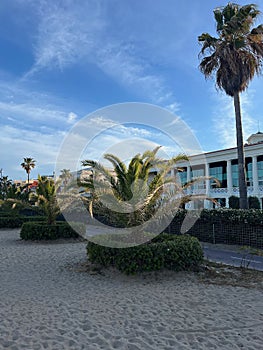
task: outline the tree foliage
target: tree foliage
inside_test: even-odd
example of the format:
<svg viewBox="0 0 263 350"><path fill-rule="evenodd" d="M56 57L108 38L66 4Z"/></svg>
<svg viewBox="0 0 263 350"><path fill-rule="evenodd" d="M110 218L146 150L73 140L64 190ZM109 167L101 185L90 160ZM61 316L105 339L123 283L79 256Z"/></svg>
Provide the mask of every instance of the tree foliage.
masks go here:
<svg viewBox="0 0 263 350"><path fill-rule="evenodd" d="M101 212L109 213L109 209L111 209L111 215L118 213L118 216L125 226L135 226L147 221L158 212L161 221L164 217L172 216L181 205L196 199L209 199L204 196L187 194L187 189L192 186L198 181L203 181L208 178L202 178L193 180L189 183L183 186L178 178L172 171L176 168L179 173L182 169L176 164L181 161L187 161L188 157L183 154L179 154L169 160L165 160L157 157L157 153L160 147L156 148L134 156L127 165L113 154L105 154L104 158L112 164L113 170L111 171L98 162L91 160L85 160L82 162L84 166L90 166L93 170L93 175L80 184L91 192L90 207L91 214L93 214L93 207L99 208ZM128 218L126 222L124 218Z"/></svg>
<svg viewBox="0 0 263 350"><path fill-rule="evenodd" d="M245 90L255 74L260 74L262 69L263 57L263 25L261 24L252 28L260 14L260 12L255 4L250 4L242 6L232 3L228 3L226 7L215 8L214 15L218 37L211 36L209 33L203 33L197 38L202 47L199 56L201 60L199 68L206 78L215 76L216 82L216 87L224 91L228 95L234 98L236 125L237 149L238 153L239 175L240 208L244 209L248 208L247 192L243 143L243 138L240 101L239 94Z"/></svg>
<svg viewBox="0 0 263 350"><path fill-rule="evenodd" d="M41 177L39 174L38 179L38 186L36 191L38 200L38 204L43 210L47 218L47 223L51 225L55 224L56 218L60 211L59 207L57 203L56 194L57 186L54 181L53 179L49 179L45 177Z"/></svg>

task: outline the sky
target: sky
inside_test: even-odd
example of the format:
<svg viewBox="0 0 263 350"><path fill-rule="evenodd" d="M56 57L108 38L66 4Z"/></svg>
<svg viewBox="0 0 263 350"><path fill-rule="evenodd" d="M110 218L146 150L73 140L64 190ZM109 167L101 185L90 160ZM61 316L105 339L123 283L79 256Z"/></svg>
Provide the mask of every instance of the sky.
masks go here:
<svg viewBox="0 0 263 350"><path fill-rule="evenodd" d="M170 156L177 152L162 128L162 116L145 114L129 119L129 124L122 125L122 116L114 116L112 120L103 112L107 106L132 102L155 105L169 111L171 116L171 123L179 118L188 126L204 152L235 146L235 125L233 100L215 89L214 79L206 80L198 69L200 45L197 40L198 35L205 32L215 35L213 8L226 5L228 1L194 0L166 0L162 1L146 0L103 0L12 0L0 2L0 19L1 23L0 42L0 169L13 180L27 178L20 164L25 156L36 159L36 167L32 171L31 176L52 174L56 167L57 158L63 142L79 122L85 120L91 129L103 121L96 143L85 153L84 148L77 151L76 158L100 159L105 152L129 149L129 155L124 152L126 157L159 144L163 146L163 150ZM263 130L262 102L263 98L263 77L256 77L250 84L248 90L241 95L243 117L244 139L259 129ZM102 129L118 123L122 126L106 131ZM263 10L263 3L258 1L259 9ZM239 1L240 6L248 1Z"/></svg>

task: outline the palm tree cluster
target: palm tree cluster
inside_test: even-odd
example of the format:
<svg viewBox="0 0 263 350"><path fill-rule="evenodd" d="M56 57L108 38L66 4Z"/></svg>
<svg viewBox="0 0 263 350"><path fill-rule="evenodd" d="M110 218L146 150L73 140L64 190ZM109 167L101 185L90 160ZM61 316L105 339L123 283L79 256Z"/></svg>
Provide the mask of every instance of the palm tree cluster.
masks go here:
<svg viewBox="0 0 263 350"><path fill-rule="evenodd" d="M260 75L263 61L263 25L261 24L252 28L259 16L260 12L255 4L250 4L243 6L229 2L228 5L214 10L214 15L218 37L214 37L207 33L203 33L198 37L198 41L202 44L202 48L200 52L201 61L200 68L205 77L216 76L216 86L234 99L235 114L236 120L236 131L239 173L240 209L248 209L247 192L243 144L243 137L241 117L240 99L239 94L247 89L249 83L257 73Z"/></svg>

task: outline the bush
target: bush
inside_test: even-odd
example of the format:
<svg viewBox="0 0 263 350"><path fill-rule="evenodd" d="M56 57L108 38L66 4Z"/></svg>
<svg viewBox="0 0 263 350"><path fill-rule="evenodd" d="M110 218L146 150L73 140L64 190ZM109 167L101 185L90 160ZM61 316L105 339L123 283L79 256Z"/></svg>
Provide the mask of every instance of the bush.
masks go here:
<svg viewBox="0 0 263 350"><path fill-rule="evenodd" d="M41 222L37 222L27 222L23 224L21 230L20 235L21 239L28 240L53 240L61 238L78 238L79 234L66 222L57 222L53 225L49 225L45 223ZM74 223L74 226L78 228L78 232L80 230L84 233L85 226L81 224Z"/></svg>
<svg viewBox="0 0 263 350"><path fill-rule="evenodd" d="M104 266L114 266L127 274L133 274L137 272L159 270L165 268L175 270L187 270L198 266L203 261L203 252L200 243L196 238L186 235L176 236L178 235L161 234L150 242L145 243L138 246L120 249L102 246L93 242L89 242L87 246L87 252L89 260L94 263L98 263Z"/></svg>
<svg viewBox="0 0 263 350"><path fill-rule="evenodd" d="M202 210L201 215L195 211L188 212L191 216L196 217L196 221L187 233L190 235L195 237L204 242L243 245L248 245L259 249L263 249L263 211L256 209L243 210L239 209L217 209L213 210ZM165 232L176 234L180 234L183 221L187 212L183 210L177 212L172 222L165 230Z"/></svg>
<svg viewBox="0 0 263 350"><path fill-rule="evenodd" d="M234 209L238 209L240 208L239 201L239 197L233 195L229 197L229 208Z"/></svg>
<svg viewBox="0 0 263 350"><path fill-rule="evenodd" d="M251 195L248 199L249 208L252 209L260 209L260 202L258 198L259 197L252 196Z"/></svg>
<svg viewBox="0 0 263 350"><path fill-rule="evenodd" d="M42 222L46 220L46 218L42 216L24 216L16 215L10 216L10 214L6 213L2 216L2 212L0 218L0 228L19 228L24 224L22 223L33 221L42 221Z"/></svg>

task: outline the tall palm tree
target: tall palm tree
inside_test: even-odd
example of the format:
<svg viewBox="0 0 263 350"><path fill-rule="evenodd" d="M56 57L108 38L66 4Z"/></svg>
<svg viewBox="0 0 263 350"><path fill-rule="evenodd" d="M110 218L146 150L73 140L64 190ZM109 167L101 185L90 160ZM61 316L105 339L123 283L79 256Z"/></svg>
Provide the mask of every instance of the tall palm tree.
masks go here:
<svg viewBox="0 0 263 350"><path fill-rule="evenodd" d="M242 6L230 2L227 6L214 9L214 15L218 37L214 37L207 33L204 33L198 37L198 41L202 44L202 48L200 52L202 59L199 68L206 78L215 74L216 78L216 86L234 99L236 126L236 133L238 158L239 178L240 204L241 209L248 209L247 191L245 171L244 153L240 101L239 94L247 89L249 83L253 78L255 74L260 74L263 61L263 25L252 28L260 13L256 5L250 4Z"/></svg>
<svg viewBox="0 0 263 350"><path fill-rule="evenodd" d="M29 192L29 179L31 170L35 167L35 165L36 161L32 158L27 157L29 158L24 158L24 160L21 164L22 168L26 171L27 175L27 181L28 185L27 188L27 192Z"/></svg>

